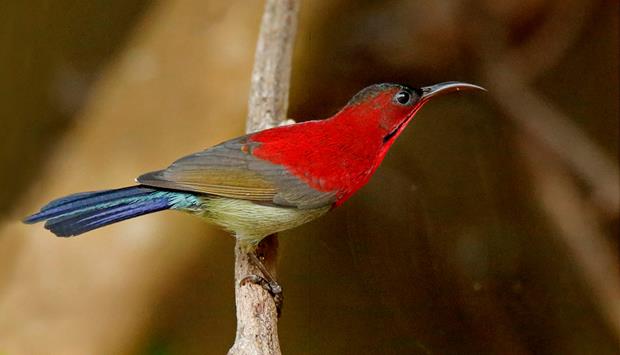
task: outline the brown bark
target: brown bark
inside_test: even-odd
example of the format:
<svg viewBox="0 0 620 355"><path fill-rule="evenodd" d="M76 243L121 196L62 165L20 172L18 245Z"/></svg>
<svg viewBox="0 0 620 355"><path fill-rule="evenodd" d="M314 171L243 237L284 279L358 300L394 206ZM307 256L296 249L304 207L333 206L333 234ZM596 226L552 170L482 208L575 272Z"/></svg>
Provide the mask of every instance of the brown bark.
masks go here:
<svg viewBox="0 0 620 355"><path fill-rule="evenodd" d="M256 51L254 67L252 75L246 131L250 132L280 125L286 121L293 44L297 26L298 0L266 0ZM260 286L249 283L240 286L240 280L251 274L260 275L260 271L250 262L247 254L238 241L235 250L235 290L237 313L237 330L235 342L228 354L281 354L277 330L277 314L273 297ZM262 241L256 253L264 257L265 265L274 277L276 276L277 236L273 234Z"/></svg>

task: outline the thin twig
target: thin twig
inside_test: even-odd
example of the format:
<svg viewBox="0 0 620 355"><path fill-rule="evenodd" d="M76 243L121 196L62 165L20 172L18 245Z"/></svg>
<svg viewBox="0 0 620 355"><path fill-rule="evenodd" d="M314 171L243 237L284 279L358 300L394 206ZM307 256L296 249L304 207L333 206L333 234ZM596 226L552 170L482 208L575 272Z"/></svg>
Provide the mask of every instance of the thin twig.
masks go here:
<svg viewBox="0 0 620 355"><path fill-rule="evenodd" d="M532 138L543 143L556 154L556 156L589 185L591 190L591 198L597 207L609 218L616 218L620 210L620 174L616 164L566 116L553 104L545 100L524 82L517 72L507 65L487 66L485 85L501 109L522 129Z"/></svg>
<svg viewBox="0 0 620 355"><path fill-rule="evenodd" d="M618 341L620 341L620 277L618 270L618 256L604 234L596 214L581 198L580 193L570 178L570 176L554 157L542 147L533 144L523 136L518 140L524 153L524 158L535 181L536 192L547 215L558 231L556 235L571 255L579 267L583 279L596 300L595 304L603 318L607 321Z"/></svg>
<svg viewBox="0 0 620 355"><path fill-rule="evenodd" d="M252 77L247 122L247 133L276 126L286 121L293 45L297 27L297 15L299 7L299 0L266 0L256 51ZM240 286L240 280L251 274L260 274L259 270L252 264L243 248L238 242L235 248L235 290L237 313L237 331L235 341L228 354L281 354L277 330L277 313L272 296L260 286L249 283ZM260 243L258 253L265 258L263 262L273 276L276 277L277 235L271 235Z"/></svg>
<svg viewBox="0 0 620 355"><path fill-rule="evenodd" d="M497 50L496 39L473 40L474 46L483 60L482 71L485 85L501 110L515 122L520 131L520 145L535 181L542 206L558 230L557 237L571 253L582 274L582 279L591 290L597 305L616 336L620 338L620 287L617 270L619 257L607 240L599 225L601 218L582 201L578 189L563 170L565 168L581 178L591 190L590 199L607 218L616 218L620 208L619 170L616 164L558 108L547 100L533 88L533 80L562 57L582 28L584 15L576 13L588 8L582 1L572 1L560 15L565 19L557 18L527 44L517 49L510 48L505 44L499 46L502 51ZM546 59L530 60L547 48L552 48L551 55L545 54ZM557 24L569 23L579 28L567 30ZM577 24L572 23L568 18L581 18Z"/></svg>
<svg viewBox="0 0 620 355"><path fill-rule="evenodd" d="M591 290L602 315L607 321L616 336L620 338L620 286L617 270L619 258L598 225L600 218L582 201L573 182L561 174L560 161L592 185L591 200L610 218L617 216L619 195L617 167L610 163L605 155L558 110L549 103L537 97L527 85L523 84L516 74L506 68L502 71L490 71L489 88L499 106L517 123L523 132L520 144L535 180L542 206L551 220L558 230L558 238L569 251L581 271L583 280ZM514 75L508 81L506 75Z"/></svg>
<svg viewBox="0 0 620 355"><path fill-rule="evenodd" d="M535 34L525 43L515 47L501 41L501 36L497 36L482 29L495 28L497 33L506 33L506 24L501 21L479 13L481 29L473 32L472 44L482 62L481 69L484 84L501 110L532 138L545 144L564 163L590 187L592 201L606 217L613 219L620 213L620 173L615 163L601 148L577 127L569 117L535 90L533 82L565 55L567 50L583 31L585 20L591 12L591 5L583 0L571 0L559 5L559 9L553 13Z"/></svg>

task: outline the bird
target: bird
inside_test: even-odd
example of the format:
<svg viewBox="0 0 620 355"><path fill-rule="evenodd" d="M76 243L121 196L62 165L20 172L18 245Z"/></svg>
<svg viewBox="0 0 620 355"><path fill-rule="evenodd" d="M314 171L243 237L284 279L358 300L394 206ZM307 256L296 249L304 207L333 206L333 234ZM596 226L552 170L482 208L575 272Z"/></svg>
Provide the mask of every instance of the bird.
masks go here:
<svg viewBox="0 0 620 355"><path fill-rule="evenodd" d="M231 139L197 153L180 158L165 169L146 173L136 179L136 185L121 188L72 194L49 202L37 212L25 218L22 222L29 224L45 221L44 227L59 237L71 237L124 220L164 210L177 210L195 215L232 233L267 278L274 290L279 286L252 252L262 239L269 235L296 227L316 219L342 204L368 182L397 138L421 108L432 98L451 92L463 90L486 90L479 86L462 82L451 81L424 87L414 87L391 83L374 84L361 90L339 111L329 118L275 127Z"/></svg>

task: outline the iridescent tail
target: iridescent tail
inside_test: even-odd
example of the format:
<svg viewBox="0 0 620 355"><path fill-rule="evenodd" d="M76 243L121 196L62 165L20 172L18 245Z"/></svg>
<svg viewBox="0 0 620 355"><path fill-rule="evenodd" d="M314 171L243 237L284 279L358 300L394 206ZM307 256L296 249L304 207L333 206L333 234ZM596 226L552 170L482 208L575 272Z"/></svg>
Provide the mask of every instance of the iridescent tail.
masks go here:
<svg viewBox="0 0 620 355"><path fill-rule="evenodd" d="M51 231L58 236L65 237L74 236L114 223L146 214L168 209L187 208L198 203L196 196L189 193L165 190L161 190L143 186L134 186L118 189L79 193L57 199L42 207L40 211L26 218L23 222L30 224L45 221L45 228Z"/></svg>

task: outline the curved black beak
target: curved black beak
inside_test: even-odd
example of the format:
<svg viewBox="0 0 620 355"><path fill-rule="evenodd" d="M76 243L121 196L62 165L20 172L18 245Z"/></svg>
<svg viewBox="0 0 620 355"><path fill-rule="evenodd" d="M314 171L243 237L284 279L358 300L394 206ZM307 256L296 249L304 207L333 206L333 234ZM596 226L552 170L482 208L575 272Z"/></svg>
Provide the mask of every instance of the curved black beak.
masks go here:
<svg viewBox="0 0 620 355"><path fill-rule="evenodd" d="M449 82L445 82L425 87L419 88L422 92L421 100L426 101L432 97L443 95L452 92L464 90L475 90L488 91L482 87L475 85L467 83L461 82L451 81Z"/></svg>

